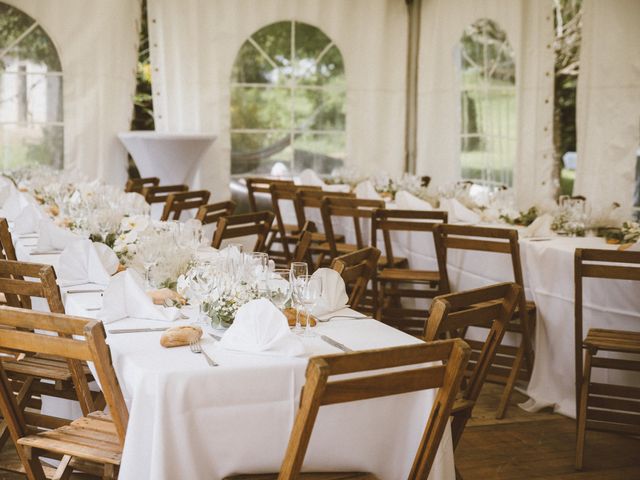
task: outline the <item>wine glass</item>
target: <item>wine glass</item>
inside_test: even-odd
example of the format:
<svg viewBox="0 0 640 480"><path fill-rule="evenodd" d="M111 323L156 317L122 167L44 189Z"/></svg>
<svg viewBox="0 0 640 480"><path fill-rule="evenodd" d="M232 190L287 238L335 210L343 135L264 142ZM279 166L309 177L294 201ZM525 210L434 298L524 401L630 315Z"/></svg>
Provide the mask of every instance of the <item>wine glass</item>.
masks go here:
<svg viewBox="0 0 640 480"><path fill-rule="evenodd" d="M202 306L205 300L211 293L214 283L211 266L209 263L206 262L192 269L191 282L191 289L193 293L193 300L197 305L197 319L196 323L206 325L207 323L206 318L203 312Z"/></svg>
<svg viewBox="0 0 640 480"><path fill-rule="evenodd" d="M304 262L292 262L290 268L290 276L289 276L292 293L293 304L296 309L296 323L293 329L293 333L302 333L302 328L300 322L300 312L301 302L300 300L304 286L304 278L308 276L308 265Z"/></svg>
<svg viewBox="0 0 640 480"><path fill-rule="evenodd" d="M311 311L321 297L323 290L323 284L321 276L312 276L308 275L303 278L304 288L302 289L301 302L304 305L306 317L306 323L303 335L305 337L313 337L316 335L311 329Z"/></svg>
<svg viewBox="0 0 640 480"><path fill-rule="evenodd" d="M255 283L260 297L266 297L269 295L268 288L269 288L268 281L268 254L263 252L252 252L250 256L250 270L248 273L251 278L255 277Z"/></svg>
<svg viewBox="0 0 640 480"><path fill-rule="evenodd" d="M268 281L268 289L271 300L280 310L284 310L286 304L291 296L291 284L289 276L289 270L283 269L276 269L270 277Z"/></svg>
<svg viewBox="0 0 640 480"><path fill-rule="evenodd" d="M160 244L157 240L157 234L152 231L145 233L141 239L141 248L138 249L143 264L145 276L145 289L148 290L153 288L151 280L151 269L157 264L160 251Z"/></svg>

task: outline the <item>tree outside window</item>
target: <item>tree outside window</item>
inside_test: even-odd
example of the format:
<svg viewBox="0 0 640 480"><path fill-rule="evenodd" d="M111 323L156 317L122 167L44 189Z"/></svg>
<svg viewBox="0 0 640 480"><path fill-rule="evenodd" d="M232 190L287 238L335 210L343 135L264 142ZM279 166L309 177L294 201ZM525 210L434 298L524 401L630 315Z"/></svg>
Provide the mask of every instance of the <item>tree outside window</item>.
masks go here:
<svg viewBox="0 0 640 480"><path fill-rule="evenodd" d="M338 48L327 35L313 25L292 21L283 21L266 26L247 39L238 52L231 76L231 174L268 173L276 162L282 162L293 172L310 167L319 173L329 173L332 169L342 165L345 157L346 93L345 70L342 56Z"/></svg>

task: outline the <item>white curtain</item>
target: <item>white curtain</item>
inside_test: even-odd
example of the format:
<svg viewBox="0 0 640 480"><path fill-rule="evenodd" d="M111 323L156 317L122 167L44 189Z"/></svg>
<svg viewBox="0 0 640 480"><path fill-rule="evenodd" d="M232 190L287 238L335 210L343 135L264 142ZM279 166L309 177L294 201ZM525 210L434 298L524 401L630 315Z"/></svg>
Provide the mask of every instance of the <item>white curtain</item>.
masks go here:
<svg viewBox="0 0 640 480"><path fill-rule="evenodd" d="M636 153L640 145L640 0L585 0L583 14L582 43L580 55L580 69L577 92L577 131L578 139L577 154L578 158L574 193L585 195L592 204L608 204L615 201L626 207L631 206L636 164Z"/></svg>
<svg viewBox="0 0 640 480"><path fill-rule="evenodd" d="M127 177L126 164L127 153L116 136L118 132L129 130L133 107L133 97L135 90L140 11L140 0L118 0L102 1L68 0L45 1L39 0L2 0L34 18L50 36L58 51L61 61L63 76L64 166L85 172L91 178L98 178L117 185L123 185Z"/></svg>
<svg viewBox="0 0 640 480"><path fill-rule="evenodd" d="M550 196L553 191L553 90L554 86L553 21L553 5L551 0L423 0L422 9L418 98L418 136L417 173L431 175L434 184L449 183L460 178L460 78L456 51L465 28L482 18L494 20L506 33L508 40L514 50L516 66L517 110L517 152L514 170L514 182L518 203L523 208Z"/></svg>
<svg viewBox="0 0 640 480"><path fill-rule="evenodd" d="M201 168L200 185L211 190L215 198L227 197L230 166L230 83L231 71L237 52L250 35L266 25L279 21L295 20L311 24L325 32L335 43L343 55L347 85L347 164L372 172L383 169L393 173L401 172L403 167L405 108L405 86L407 19L404 2L395 0L185 0L148 0L156 130L164 132L204 132L217 134L218 138L206 154Z"/></svg>

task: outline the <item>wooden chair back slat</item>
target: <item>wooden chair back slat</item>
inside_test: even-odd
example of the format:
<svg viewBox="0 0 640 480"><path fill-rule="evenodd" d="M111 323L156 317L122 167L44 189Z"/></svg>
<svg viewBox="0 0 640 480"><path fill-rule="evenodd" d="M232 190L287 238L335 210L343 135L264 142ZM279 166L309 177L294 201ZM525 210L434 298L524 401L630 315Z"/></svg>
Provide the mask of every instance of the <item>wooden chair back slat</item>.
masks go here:
<svg viewBox="0 0 640 480"><path fill-rule="evenodd" d="M220 248L222 241L234 238L238 238L253 235L257 236L253 251L264 251L267 238L269 234L274 218L274 214L270 212L265 211L259 212L221 217L218 221L217 227L213 236L212 245L215 248Z"/></svg>
<svg viewBox="0 0 640 480"><path fill-rule="evenodd" d="M469 347L460 340L452 340L377 350L311 358L307 367L306 382L302 392L300 408L295 421L284 460L280 469L279 480L291 480L298 478L319 409L323 405L397 394L439 387L437 395L408 479L414 480L427 478L440 442L448 422L448 418L470 354ZM357 372L373 372L368 376L361 376L352 380L329 381L332 376ZM413 366L417 368L382 374L372 374L375 370ZM444 365L424 368L427 362L443 362Z"/></svg>
<svg viewBox="0 0 640 480"><path fill-rule="evenodd" d="M131 178L127 180L125 187L125 192L130 192L141 193L145 187L149 187L158 186L160 182L160 179L156 177L148 177L146 178L141 178L135 179Z"/></svg>
<svg viewBox="0 0 640 480"><path fill-rule="evenodd" d="M475 326L490 327L489 331L476 360L473 364L469 363L467 367L470 371L469 379L461 394L462 398L475 404L493 363L509 322L523 295L523 289L515 283L503 283L488 287L436 297L432 305L430 315L425 327L425 341L435 341L445 335L459 338L467 328ZM458 443L468 419L471 415L471 410L453 416L452 429L454 448Z"/></svg>
<svg viewBox="0 0 640 480"><path fill-rule="evenodd" d="M96 321L54 313L39 312L2 306L0 310L0 328L4 328L0 337L0 349L9 349L55 356L72 361L84 360L93 362L96 368L98 378L120 441L120 445L123 446L128 422L128 412L112 365L103 324ZM4 418L13 423L13 430L24 435L27 431L27 427L16 403L11 389L5 386L0 392L3 415L10 414ZM50 334L22 330L18 331L10 328L19 323L33 326L39 331L46 331ZM1 376L6 379L3 367L0 361ZM69 332L74 332L75 337L70 337ZM56 327L61 324L62 330ZM82 341L78 336L85 337Z"/></svg>
<svg viewBox="0 0 640 480"><path fill-rule="evenodd" d="M256 195L257 193L266 194L270 194L270 187L272 184L285 185L293 185L294 183L292 180L276 179L260 177L251 177L245 179L247 188L248 199L251 211L254 212L258 212L258 207Z"/></svg>
<svg viewBox="0 0 640 480"><path fill-rule="evenodd" d="M220 218L224 216L229 216L233 214L236 207L236 203L232 201L225 201L201 206L198 210L195 218L199 220L204 225L217 223Z"/></svg>
<svg viewBox="0 0 640 480"><path fill-rule="evenodd" d="M144 187L141 192L144 197L146 202L151 205L157 203L166 203L167 199L170 194L175 193L185 192L189 190L189 187L186 185L168 185L164 186L154 186Z"/></svg>
<svg viewBox="0 0 640 480"><path fill-rule="evenodd" d="M374 211L378 209L385 209L385 204L383 200L378 200L331 197L325 196L322 201L321 210L323 225L331 253L332 258L338 257L338 250L336 238L333 225L333 218L338 217L344 217L352 219L356 240L356 245L358 249L362 249L368 245L362 235L361 219L371 219Z"/></svg>
<svg viewBox="0 0 640 480"><path fill-rule="evenodd" d="M167 197L161 217L161 221L174 220L179 220L183 211L198 209L209 201L210 196L210 192L206 190L198 190L196 191L189 191L177 193L170 193Z"/></svg>
<svg viewBox="0 0 640 480"><path fill-rule="evenodd" d="M335 258L332 262L331 267L341 275L349 292L349 304L352 308L357 310L365 295L368 283L372 280L377 270L378 261L380 257L380 251L374 247L368 247Z"/></svg>

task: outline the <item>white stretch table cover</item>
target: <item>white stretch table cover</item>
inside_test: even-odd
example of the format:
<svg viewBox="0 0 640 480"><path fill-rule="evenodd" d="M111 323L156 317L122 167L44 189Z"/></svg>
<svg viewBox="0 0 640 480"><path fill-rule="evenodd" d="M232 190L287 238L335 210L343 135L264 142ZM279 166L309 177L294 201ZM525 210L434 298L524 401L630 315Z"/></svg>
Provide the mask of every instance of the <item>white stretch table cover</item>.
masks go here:
<svg viewBox="0 0 640 480"><path fill-rule="evenodd" d="M161 185L187 184L190 188L194 188L194 177L197 172L203 155L217 137L211 134L161 133L153 131L132 131L118 134L119 138L132 156L142 177L159 177Z"/></svg>
<svg viewBox="0 0 640 480"><path fill-rule="evenodd" d="M519 243L527 299L534 301L537 307L537 325L534 339L535 361L531 380L525 392L531 397L522 407L532 411L551 406L559 413L575 418L574 308L574 253L576 248L616 249L616 245L607 245L603 238L591 237L579 238L553 237L546 240L521 238ZM640 323L640 299L637 282L588 279L584 283L583 312L584 334L593 327L638 331ZM513 281L513 272L510 259L507 255L487 252L452 250L447 253L447 267L452 291L461 291L506 281ZM420 232L392 232L394 255L407 258L412 269L438 270L432 234ZM640 386L640 375L632 372L617 372L594 369L593 381L616 382ZM347 241L356 242L352 219L340 218L334 222L335 232L345 234ZM290 206L283 201L285 223L296 223L295 217ZM322 221L314 208L308 217L322 229ZM370 222L362 222L362 236L369 242ZM513 337L506 335L505 342L513 345ZM382 239L379 235L378 248L385 249ZM486 225L493 227L513 228L508 225ZM386 208L394 208L390 202Z"/></svg>
<svg viewBox="0 0 640 480"><path fill-rule="evenodd" d="M221 366L210 368L202 356L192 354L187 347L164 349L159 343L161 332L108 335L114 366L130 412L128 428L119 478L124 479L218 479L230 474L277 471L281 463L298 406L308 358L270 357L222 351L208 334L203 339L203 346ZM406 478L431 409L435 391L429 391L325 407L320 411L305 461L305 469L360 470L373 472L383 479ZM387 347L418 343L416 339L374 320L335 319L317 326L318 331L356 350ZM66 287L63 292L67 314L94 318L103 301L100 293L66 295ZM447 428L429 479L455 479L451 437ZM15 238L16 252L20 260L57 265L59 254L30 256L34 239ZM167 327L167 323L129 318L109 324L105 329L151 327ZM70 403L46 399L44 407L49 413L74 417L81 415ZM303 340L309 356L341 352L316 337ZM70 286L70 289L96 289L96 284ZM349 308L334 314L358 315ZM185 307L184 314L193 315L190 307ZM191 320L181 320L173 324L188 324ZM38 301L33 308L47 308Z"/></svg>

